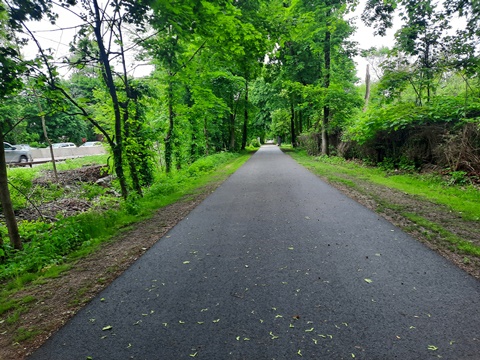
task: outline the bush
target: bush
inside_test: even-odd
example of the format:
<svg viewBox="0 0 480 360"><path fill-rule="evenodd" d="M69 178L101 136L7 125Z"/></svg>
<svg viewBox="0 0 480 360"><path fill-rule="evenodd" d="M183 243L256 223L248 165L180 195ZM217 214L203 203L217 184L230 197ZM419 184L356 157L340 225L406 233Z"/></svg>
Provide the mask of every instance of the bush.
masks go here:
<svg viewBox="0 0 480 360"><path fill-rule="evenodd" d="M187 171L189 175L193 177L210 172L218 166L232 159L236 155L225 152L216 154L206 157L202 158L196 161L190 165Z"/></svg>
<svg viewBox="0 0 480 360"><path fill-rule="evenodd" d="M250 142L250 147L257 148L259 148L261 146L260 141L256 138L254 139Z"/></svg>

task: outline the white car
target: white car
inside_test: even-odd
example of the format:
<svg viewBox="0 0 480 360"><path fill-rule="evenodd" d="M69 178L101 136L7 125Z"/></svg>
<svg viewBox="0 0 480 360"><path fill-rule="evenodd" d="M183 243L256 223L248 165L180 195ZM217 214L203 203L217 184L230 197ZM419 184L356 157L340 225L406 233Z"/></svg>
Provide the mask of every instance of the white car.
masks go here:
<svg viewBox="0 0 480 360"><path fill-rule="evenodd" d="M56 143L52 144L52 148L71 148L75 147L76 149L76 145L74 143L70 142L67 142L63 143Z"/></svg>
<svg viewBox="0 0 480 360"><path fill-rule="evenodd" d="M5 159L6 163L29 163L33 162L33 159L31 154L29 150L18 148L6 142L4 142Z"/></svg>
<svg viewBox="0 0 480 360"><path fill-rule="evenodd" d="M95 147L102 146L102 142L98 141L88 141L79 146L82 147Z"/></svg>

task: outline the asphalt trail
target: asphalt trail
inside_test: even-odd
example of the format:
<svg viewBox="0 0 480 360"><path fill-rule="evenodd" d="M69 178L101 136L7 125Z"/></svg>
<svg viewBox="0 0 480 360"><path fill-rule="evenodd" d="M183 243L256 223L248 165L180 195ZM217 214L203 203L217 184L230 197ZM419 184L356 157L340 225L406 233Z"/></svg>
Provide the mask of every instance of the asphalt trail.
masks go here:
<svg viewBox="0 0 480 360"><path fill-rule="evenodd" d="M321 181L274 146L264 146L239 170L67 324L29 359L33 360L112 359L296 359L480 359L480 283L375 214Z"/></svg>

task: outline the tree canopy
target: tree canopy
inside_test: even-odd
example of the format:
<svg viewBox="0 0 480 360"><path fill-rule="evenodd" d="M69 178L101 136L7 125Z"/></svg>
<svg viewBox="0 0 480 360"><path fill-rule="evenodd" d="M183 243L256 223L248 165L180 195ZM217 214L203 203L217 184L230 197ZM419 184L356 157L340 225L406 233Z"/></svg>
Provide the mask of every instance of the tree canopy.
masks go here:
<svg viewBox="0 0 480 360"><path fill-rule="evenodd" d="M200 157L219 151L237 151L270 138L306 147L311 153L336 154L381 162L386 158L413 162L440 161L442 141L434 150L431 139L411 137L415 130L442 122L448 130L438 134L438 139L465 126L478 126L479 107L478 7L475 2L464 0L447 1L367 0L361 18L376 34L384 35L397 15L402 23L390 48L360 49L351 39L356 25L346 17L359 4L349 0L247 0L175 1L87 0L3 0L0 9L0 56L2 61L0 94L2 98L1 123L4 135L13 142L47 143L38 119L45 118L49 138L79 143L84 139L101 139L109 146L122 197L142 196L142 188L154 182L154 169L160 168L169 173L188 165ZM45 45L35 26L38 21L58 22L60 12L76 18L68 56L57 58L55 49ZM369 61L377 76L369 103L365 104L353 57L360 53ZM28 42L37 46L37 56L25 61L21 51ZM142 77L134 76L140 64L149 64L153 70ZM451 26L453 19L462 19L464 25L455 30Z"/></svg>

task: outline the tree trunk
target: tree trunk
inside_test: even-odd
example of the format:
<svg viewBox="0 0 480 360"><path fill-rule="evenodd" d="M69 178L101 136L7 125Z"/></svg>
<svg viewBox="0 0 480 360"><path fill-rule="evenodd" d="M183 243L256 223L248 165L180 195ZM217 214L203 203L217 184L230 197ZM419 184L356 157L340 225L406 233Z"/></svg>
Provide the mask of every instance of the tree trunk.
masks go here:
<svg viewBox="0 0 480 360"><path fill-rule="evenodd" d="M234 151L235 147L235 127L236 111L236 107L234 97L232 93L231 98L231 100L233 112L230 113L230 125L229 129L230 135L229 149L230 151Z"/></svg>
<svg viewBox="0 0 480 360"><path fill-rule="evenodd" d="M322 132L321 130L322 139L321 150L323 155L329 155L329 141L328 126L328 122L330 114L330 108L326 105L323 110L324 111L322 125Z"/></svg>
<svg viewBox="0 0 480 360"><path fill-rule="evenodd" d="M290 121L291 139L292 147L296 147L296 143L295 124L295 117L294 104L292 99L290 106L291 104L291 117Z"/></svg>
<svg viewBox="0 0 480 360"><path fill-rule="evenodd" d="M114 81L111 67L102 37L102 18L100 14L100 8L97 0L93 0L95 15L94 33L97 41L100 60L102 64L102 75L111 97L114 110L115 124L115 144L112 150L115 164L115 169L121 188L122 197L126 199L128 195L128 189L125 176L123 169L123 147L122 120L119 102Z"/></svg>
<svg viewBox="0 0 480 360"><path fill-rule="evenodd" d="M118 33L120 37L120 53L122 61L125 90L127 100L119 105L123 108L123 126L125 133L125 139L127 139L127 145L130 144L126 149L127 161L129 167L133 188L140 197L143 197L139 174L138 175L137 164L141 167L141 163L144 159L143 158L144 153L139 152L136 148L132 148L132 144L135 140L138 133L139 115L139 105L138 96L132 90L127 71L122 28L122 23L121 20L118 24ZM132 100L135 109L134 123L130 122L129 104ZM141 146L141 144L137 144L137 146ZM132 124L133 126L133 132L132 129Z"/></svg>
<svg viewBox="0 0 480 360"><path fill-rule="evenodd" d="M365 102L363 110L365 112L367 109L369 101L370 95L370 79L369 64L367 64L366 71L365 84L366 82L365 100Z"/></svg>
<svg viewBox="0 0 480 360"><path fill-rule="evenodd" d="M173 86L171 78L169 82L168 93L168 102L169 122L169 126L165 140L165 153L166 173L170 173L172 165L173 145L174 118L173 107Z"/></svg>
<svg viewBox="0 0 480 360"><path fill-rule="evenodd" d="M133 187L136 193L141 197L143 196L137 169L136 162L137 161L136 156L137 154L131 149L127 146L126 152L127 156L127 162L129 167L130 173L130 179L131 177ZM132 139L130 139L132 135L131 126L128 120L129 116L128 107L128 102L124 106L123 120L124 122L125 139L131 143ZM139 119L135 119L136 123Z"/></svg>
<svg viewBox="0 0 480 360"><path fill-rule="evenodd" d="M209 142L207 126L207 119L205 116L204 121L204 127L205 145L205 155L208 156L209 154Z"/></svg>
<svg viewBox="0 0 480 360"><path fill-rule="evenodd" d="M230 151L234 151L235 147L235 115L236 114L232 113L230 115L230 136L229 149Z"/></svg>
<svg viewBox="0 0 480 360"><path fill-rule="evenodd" d="M247 141L248 117L248 80L245 80L245 96L244 115L243 129L241 150L244 150L246 146Z"/></svg>
<svg viewBox="0 0 480 360"><path fill-rule="evenodd" d="M33 92L37 102L37 105L41 114L41 118L42 128L45 140L48 144L52 162L54 173L55 180L57 183L59 182L54 153L52 145L47 133L46 123L45 121L45 117L43 114L43 110L40 102L36 93L35 88L33 88Z"/></svg>
<svg viewBox="0 0 480 360"><path fill-rule="evenodd" d="M7 168L5 158L5 152L3 144L4 139L3 136L3 130L0 123L0 141L2 145L0 148L0 201L5 218L6 223L11 244L15 249L20 250L23 248L19 233L8 186Z"/></svg>
<svg viewBox="0 0 480 360"><path fill-rule="evenodd" d="M325 69L324 88L328 89L330 85L331 56L330 42L331 34L328 29L325 34L325 42L324 55ZM329 155L329 142L328 125L330 114L330 109L327 103L323 110L322 133L322 154Z"/></svg>
<svg viewBox="0 0 480 360"><path fill-rule="evenodd" d="M303 112L304 111L300 110L298 112L298 126L299 134L302 134L303 132Z"/></svg>

